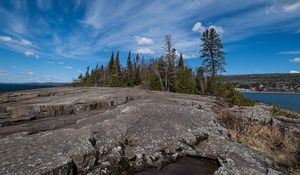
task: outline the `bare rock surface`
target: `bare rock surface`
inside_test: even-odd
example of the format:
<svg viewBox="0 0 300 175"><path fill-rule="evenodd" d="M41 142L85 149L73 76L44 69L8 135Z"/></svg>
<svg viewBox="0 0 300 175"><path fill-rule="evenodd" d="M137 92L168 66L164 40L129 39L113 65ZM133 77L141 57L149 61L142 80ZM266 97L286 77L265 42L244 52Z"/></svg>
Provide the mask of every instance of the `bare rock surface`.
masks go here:
<svg viewBox="0 0 300 175"><path fill-rule="evenodd" d="M147 174L147 170L160 169L182 157L189 156L203 159L206 167L205 158L216 163L211 167L217 167L213 174L282 174L282 170L277 168L272 157L235 141L230 138L226 125L220 123L220 112L215 112L218 107L219 99L194 95L157 92L148 91L131 88L83 88L61 87L0 94L0 174ZM233 112L243 117L255 111L257 120L274 120L265 107L257 106L252 108L231 108L227 111ZM298 133L299 123L286 125Z"/></svg>

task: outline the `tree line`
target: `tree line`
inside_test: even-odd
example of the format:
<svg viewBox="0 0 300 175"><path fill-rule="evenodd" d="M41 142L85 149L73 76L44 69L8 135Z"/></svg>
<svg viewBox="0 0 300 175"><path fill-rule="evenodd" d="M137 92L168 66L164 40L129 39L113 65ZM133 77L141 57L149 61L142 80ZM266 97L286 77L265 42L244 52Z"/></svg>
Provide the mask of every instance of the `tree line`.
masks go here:
<svg viewBox="0 0 300 175"><path fill-rule="evenodd" d="M185 64L182 53L178 55L174 43L170 34L166 35L163 43L164 53L158 58L152 59L145 61L137 52L134 56L129 50L126 66L122 67L120 63L119 50L116 54L113 52L106 66L100 65L102 66L96 65L96 67L90 70L88 66L85 74L80 74L78 78L73 81L73 86L93 86L116 87L127 87L140 86L146 89L163 91L204 95L223 96L232 104L241 104L241 105L250 103L237 92L232 85L226 84L222 84L219 77L219 74L225 71L224 66L226 64L225 59L225 54L223 50L223 44L219 35L213 27L204 31L201 37L200 57L202 62L200 66L194 70Z"/></svg>

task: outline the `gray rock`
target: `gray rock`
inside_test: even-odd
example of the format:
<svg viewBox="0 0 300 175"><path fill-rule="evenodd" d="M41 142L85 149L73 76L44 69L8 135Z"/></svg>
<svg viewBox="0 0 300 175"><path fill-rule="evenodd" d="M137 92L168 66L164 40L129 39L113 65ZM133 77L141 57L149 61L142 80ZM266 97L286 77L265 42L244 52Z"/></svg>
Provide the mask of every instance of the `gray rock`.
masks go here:
<svg viewBox="0 0 300 175"><path fill-rule="evenodd" d="M192 95L145 91L131 88L83 88L61 87L2 94L0 96L0 108L2 113L0 123L0 174L121 174L127 171L136 170L142 170L147 167L155 167L159 168L185 155L210 158L218 161L221 165L214 174L281 174L272 167L273 160L267 156L246 146L231 140L227 137L227 130L217 121L220 114L215 111L216 102L214 98ZM236 107L236 112L256 110L254 115L250 112L249 117L255 116L257 120L268 120L272 118L263 108L243 109ZM248 112L243 112L243 116L248 116Z"/></svg>

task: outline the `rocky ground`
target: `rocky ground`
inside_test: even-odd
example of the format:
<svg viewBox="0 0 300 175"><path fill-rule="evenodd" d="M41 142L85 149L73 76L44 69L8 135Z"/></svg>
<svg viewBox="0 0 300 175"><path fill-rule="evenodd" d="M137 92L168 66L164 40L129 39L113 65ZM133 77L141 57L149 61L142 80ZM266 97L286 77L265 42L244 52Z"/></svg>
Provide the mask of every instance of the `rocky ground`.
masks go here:
<svg viewBox="0 0 300 175"><path fill-rule="evenodd" d="M83 88L61 87L0 94L0 174L127 174L166 174L184 169L189 172L208 174L298 174L300 154L299 147L299 118L286 120L282 117L273 117L268 110L268 106L260 105L253 107L229 107L220 99L193 95L157 92L148 91L131 88Z"/></svg>

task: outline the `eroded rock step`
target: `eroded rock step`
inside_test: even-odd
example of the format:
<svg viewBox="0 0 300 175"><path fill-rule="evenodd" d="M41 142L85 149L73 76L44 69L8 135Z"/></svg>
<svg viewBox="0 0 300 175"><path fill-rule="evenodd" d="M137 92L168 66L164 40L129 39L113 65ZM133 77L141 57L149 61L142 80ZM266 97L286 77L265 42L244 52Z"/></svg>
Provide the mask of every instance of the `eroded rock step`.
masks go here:
<svg viewBox="0 0 300 175"><path fill-rule="evenodd" d="M6 109L7 113L0 114L0 126L10 126L25 123L29 121L44 118L51 117L55 117L64 115L68 115L77 114L86 111L101 109L110 107L114 107L119 105L127 103L129 98L126 96L124 97L115 97L109 100L103 101L96 101L84 102L64 104L50 105L35 105L16 107L9 107Z"/></svg>

